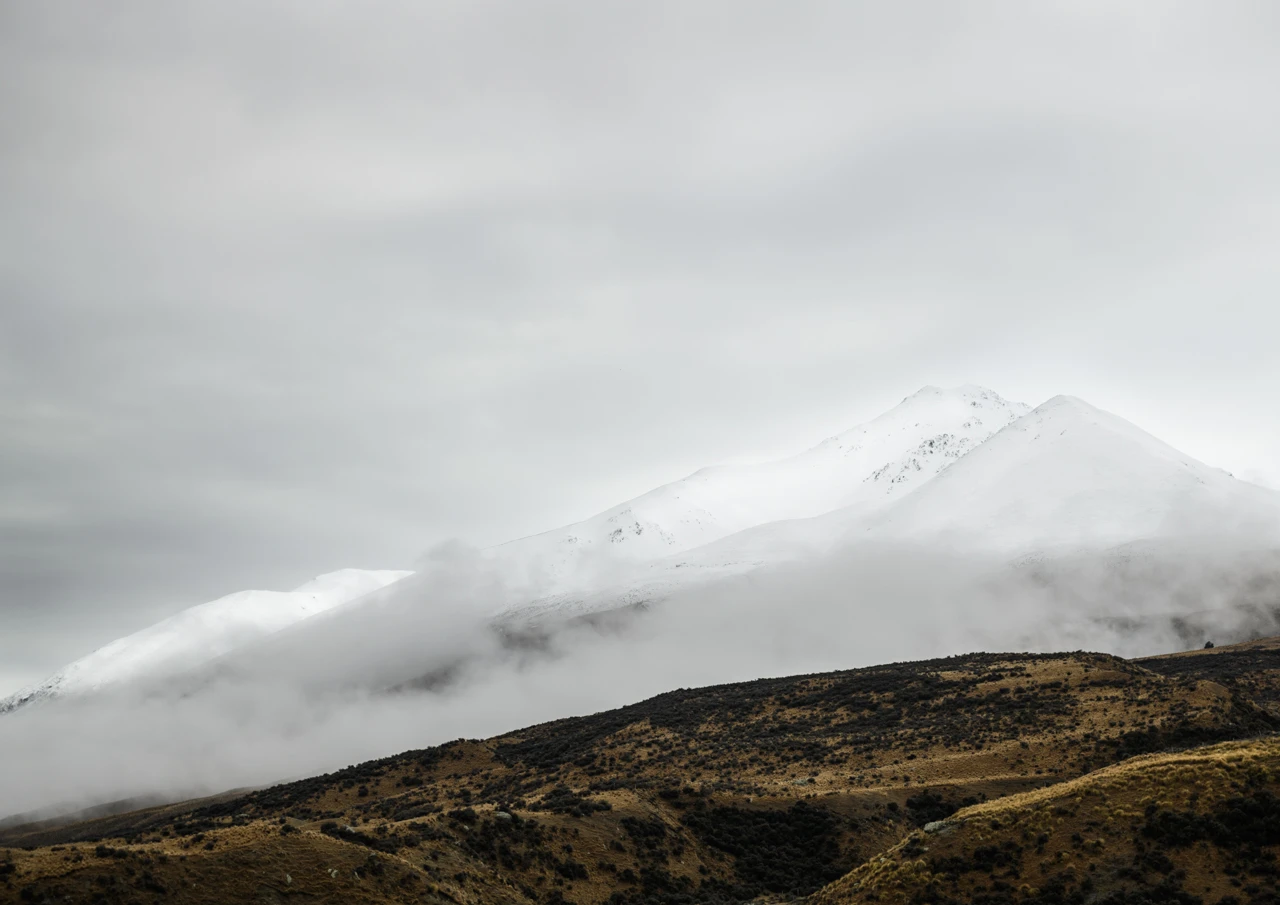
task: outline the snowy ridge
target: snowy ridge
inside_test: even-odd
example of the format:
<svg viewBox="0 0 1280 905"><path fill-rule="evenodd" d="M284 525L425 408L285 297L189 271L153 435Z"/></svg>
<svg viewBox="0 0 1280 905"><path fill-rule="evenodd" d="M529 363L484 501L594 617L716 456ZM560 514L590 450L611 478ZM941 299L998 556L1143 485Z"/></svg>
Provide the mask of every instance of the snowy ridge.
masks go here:
<svg viewBox="0 0 1280 905"><path fill-rule="evenodd" d="M1251 536L1258 540L1280 541L1280 494L1249 484L1187 456L1125 420L1074 397L1057 396L999 432L938 477L871 520L865 531L882 538L924 540L946 535L951 541L1005 551L1025 551L1052 546L1099 547L1148 539L1193 536Z"/></svg>
<svg viewBox="0 0 1280 905"><path fill-rule="evenodd" d="M1008 401L982 387L966 386L949 390L926 386L885 414L833 437L796 456L759 465L706 468L575 524L494 547L489 553L549 595L580 593L639 564L659 560L768 522L812 517L839 508L858 507L867 511L883 507L930 478L1030 409L1025 404Z"/></svg>
<svg viewBox="0 0 1280 905"><path fill-rule="evenodd" d="M39 685L28 687L0 701L0 714L39 699L95 691L109 685L210 661L242 645L274 633L311 616L370 593L413 573L403 571L345 569L321 575L290 592L250 590L238 592L189 608L137 632L114 641L72 663Z"/></svg>
<svg viewBox="0 0 1280 905"><path fill-rule="evenodd" d="M1030 409L979 386L944 390L931 386L921 389L881 416L832 437L796 456L761 465L706 468L573 525L491 548L484 555L515 583L533 587L543 609L557 601L581 606L583 597L618 584L628 575L667 558L778 520L806 518L845 506L871 512L906 494ZM340 605L357 606L360 597L412 573L346 570L323 576L292 592L246 591L197 606L104 647L66 667L44 682L0 701L0 713L32 700L87 691L142 676L152 676L206 662ZM758 536L766 549L736 549L728 563L702 564L703 579L752 567L784 553L777 536L766 531ZM642 599L648 592L637 591L626 599Z"/></svg>
<svg viewBox="0 0 1280 905"><path fill-rule="evenodd" d="M981 552L1012 567L1062 556L1111 556L1123 545L1145 544L1159 552L1193 541L1280 550L1280 493L1248 484L1186 456L1132 424L1073 397L1057 396L1033 410L977 386L948 390L925 387L888 412L793 457L760 465L707 468L572 525L491 548L480 555L499 589L470 596L499 601L508 587L532 588L519 604L495 614L500 622L521 623L653 602L675 593L781 564L814 562L866 543L908 543ZM382 595L363 597L413 573L348 570L325 575L292 592L242 592L187 610L78 660L42 684L0 702L0 712L43 697L80 692L212 661L264 638L283 643L339 619L354 624L375 618Z"/></svg>
<svg viewBox="0 0 1280 905"><path fill-rule="evenodd" d="M1020 418L969 451L954 441L925 443L879 471L866 483L894 485L900 475L930 474L928 479L902 482L909 492L895 494L882 506L862 501L816 517L769 522L653 563L609 587L582 594L553 594L509 616L516 621L532 621L661 600L675 593L762 568L829 554L839 547L862 543L913 543L979 551L1014 563L1067 555L1114 555L1109 548L1151 542L1161 549L1189 542L1280 547L1280 493L1249 484L1188 457L1127 421L1072 397L1058 396Z"/></svg>

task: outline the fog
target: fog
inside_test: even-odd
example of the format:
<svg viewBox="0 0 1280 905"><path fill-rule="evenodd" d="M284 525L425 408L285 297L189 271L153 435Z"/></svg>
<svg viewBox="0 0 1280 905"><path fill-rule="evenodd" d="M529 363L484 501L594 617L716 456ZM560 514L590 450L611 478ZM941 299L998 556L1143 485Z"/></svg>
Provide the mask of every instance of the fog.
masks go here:
<svg viewBox="0 0 1280 905"><path fill-rule="evenodd" d="M0 815L35 810L54 812L142 794L179 798L296 778L460 737L485 737L547 720L620 706L672 689L986 650L1093 649L1132 657L1276 633L1280 599L1280 552L1189 539L1180 543L1139 544L1103 552L1065 552L1020 563L934 548L861 544L685 590L660 600L592 616L561 616L517 629L492 615L525 599L531 588L461 546L442 550L413 578L313 619L188 675L71 700L55 700L0 716Z"/></svg>
<svg viewBox="0 0 1280 905"><path fill-rule="evenodd" d="M335 567L406 568L421 549L455 535L485 546L565 523L707 465L788 456L877 415L920 385L978 383L1029 403L1067 392L1129 417L1190 455L1280 487L1280 354L1280 125L1270 87L1280 83L1280 7L1275 3L1098 3L655 0L651 2L380 0L367 4L274 0L55 2L0 3L0 695L40 680L85 652L229 590L291 587Z"/></svg>

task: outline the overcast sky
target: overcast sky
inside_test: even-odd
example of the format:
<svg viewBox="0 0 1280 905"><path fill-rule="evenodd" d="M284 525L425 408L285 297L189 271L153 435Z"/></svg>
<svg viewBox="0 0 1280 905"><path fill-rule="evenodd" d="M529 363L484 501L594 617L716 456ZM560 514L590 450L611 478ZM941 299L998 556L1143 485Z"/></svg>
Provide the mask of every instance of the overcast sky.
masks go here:
<svg viewBox="0 0 1280 905"><path fill-rule="evenodd" d="M1280 6L1274 3L633 2L121 2L101 4L33 0L0 5L0 694L176 610L245 587L287 588L336 567L402 567L446 537L487 545L578 519L706 464L781 456L877 414L924 384L978 383L1030 404L1067 392L1123 415L1194 456L1256 481L1280 487L1280 112Z"/></svg>

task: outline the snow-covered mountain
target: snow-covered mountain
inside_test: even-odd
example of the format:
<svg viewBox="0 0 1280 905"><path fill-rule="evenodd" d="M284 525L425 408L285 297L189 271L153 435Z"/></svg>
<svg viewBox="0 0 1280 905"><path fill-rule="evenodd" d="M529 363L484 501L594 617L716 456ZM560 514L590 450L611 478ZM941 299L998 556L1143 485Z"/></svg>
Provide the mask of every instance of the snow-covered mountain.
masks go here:
<svg viewBox="0 0 1280 905"><path fill-rule="evenodd" d="M39 699L94 691L111 685L178 669L186 669L214 659L238 647L264 637L304 619L381 588L413 573L403 571L345 569L321 575L290 592L252 590L239 592L189 608L137 632L114 641L73 662L39 685L27 687L0 702L0 713Z"/></svg>
<svg viewBox="0 0 1280 905"><path fill-rule="evenodd" d="M1071 396L1057 396L1011 424L944 473L869 520L865 532L884 538L919 540L945 537L952 543L1018 552L1056 547L1101 547L1148 539L1203 536L1236 536L1280 543L1280 495L1195 460L1125 420Z"/></svg>
<svg viewBox="0 0 1280 905"><path fill-rule="evenodd" d="M704 468L683 479L662 486L580 522L494 547L489 553L549 595L584 592L617 575L626 566L663 559L765 523L810 517L841 508L868 512L890 505L1030 410L1025 404L1007 401L992 391L974 385L947 390L929 386L904 399L898 406L869 422L853 427L798 455L764 464Z"/></svg>
<svg viewBox="0 0 1280 905"><path fill-rule="evenodd" d="M810 562L862 543L919 543L933 548L976 550L998 562L1030 562L1060 556L1110 556L1119 545L1146 544L1158 552L1194 537L1280 550L1280 494L1243 482L1190 458L1124 420L1072 397L1057 397L1033 410L978 386L947 390L927 386L884 414L793 457L760 465L707 468L575 524L491 548L480 555L491 585L479 585L472 570L455 577L427 572L401 585L403 602L369 594L412 573L347 570L321 577L291 593L243 592L191 609L92 653L40 685L0 702L0 713L32 699L87 691L131 679L166 675L243 650L250 659L266 648L314 650L316 637L380 636L374 624L407 606L414 619L425 614L418 602L449 609L452 600L504 607L499 620L517 624L659 600L682 590L788 562ZM511 588L533 589L513 605ZM396 640L416 645L417 636Z"/></svg>
<svg viewBox="0 0 1280 905"><path fill-rule="evenodd" d="M575 524L490 548L484 555L516 584L532 588L550 600L575 600L619 581L635 568L777 520L805 518L839 508L871 512L907 494L1030 409L975 385L946 390L931 386L921 389L881 416L836 435L798 455L765 464L706 468ZM347 570L326 575L292 592L244 591L189 609L146 629L112 643L67 666L45 682L0 701L0 712L38 698L89 691L125 680L199 665L338 605L359 606L358 598L412 573Z"/></svg>
<svg viewBox="0 0 1280 905"><path fill-rule="evenodd" d="M1010 563L1081 554L1110 557L1115 547L1138 543L1161 546L1236 543L1252 548L1280 547L1280 493L1238 480L1226 472L1198 462L1123 419L1071 396L1058 396L1017 419L964 455L905 487L906 492L858 502L815 517L773 521L732 534L692 550L651 562L606 587L549 595L508 616L520 622L662 600L673 593L765 567L822 556L840 547L861 543L913 543L976 552Z"/></svg>

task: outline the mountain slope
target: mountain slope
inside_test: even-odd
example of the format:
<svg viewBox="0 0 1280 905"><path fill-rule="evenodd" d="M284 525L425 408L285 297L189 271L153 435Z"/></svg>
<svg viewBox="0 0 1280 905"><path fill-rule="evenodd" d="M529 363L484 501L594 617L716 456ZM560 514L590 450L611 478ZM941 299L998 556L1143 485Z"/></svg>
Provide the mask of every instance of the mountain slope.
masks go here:
<svg viewBox="0 0 1280 905"><path fill-rule="evenodd" d="M191 607L153 625L112 642L74 662L37 686L25 688L0 702L0 713L39 699L95 691L111 685L180 668L184 669L216 658L237 647L269 635L303 619L379 589L413 573L401 571L345 569L321 575L290 592L251 590L234 593L210 602Z"/></svg>
<svg viewBox="0 0 1280 905"><path fill-rule="evenodd" d="M927 480L1029 408L980 387L968 386L947 390L927 386L876 419L846 431L797 456L762 465L705 468L680 481L663 486L574 525L493 547L483 554L509 584L531 586L545 593L572 591L582 594L610 585L626 569L776 519L810 516L846 505L872 511ZM195 607L109 645L69 665L44 682L0 701L0 712L52 695L84 692L132 678L155 677L175 666L185 669L216 658L315 615L347 603L412 573L347 570L324 576L292 593L246 591Z"/></svg>
<svg viewBox="0 0 1280 905"><path fill-rule="evenodd" d="M686 551L763 523L810 517L836 509L852 507L869 512L887 505L928 480L1030 409L1024 404L1007 401L989 390L974 385L947 390L927 386L881 416L828 439L800 455L764 464L705 468L684 479L660 487L578 523L497 546L490 554L525 575L548 594L587 589L621 565L651 561Z"/></svg>
<svg viewBox="0 0 1280 905"><path fill-rule="evenodd" d="M1216 682L1264 707L1274 716L1280 719L1280 637L1273 636L1227 646L1200 648L1175 654L1165 654L1134 661L1143 667L1170 677L1185 677Z"/></svg>
<svg viewBox="0 0 1280 905"><path fill-rule="evenodd" d="M1200 463L1122 419L1070 396L1057 396L1007 427L937 479L901 500L869 522L866 531L881 538L934 539L942 535L959 542L1004 550L1031 550L1056 545L1077 545L1095 548L1155 537L1249 535L1261 540L1280 540L1280 495Z"/></svg>
<svg viewBox="0 0 1280 905"><path fill-rule="evenodd" d="M182 903L244 901L517 903L533 901L587 905L670 905L675 902L739 903L795 900L847 875L859 879L881 852L896 860L896 846L974 801L1037 801L1077 787L1081 776L1135 755L1251 736L1276 727L1276 719L1213 682L1167 678L1115 657L1080 652L1068 654L981 654L675 691L627 707L535 726L484 741L463 740L389 757L272 788L101 818L76 825L0 829L0 844L13 848L0 879L0 901L169 901ZM996 831L959 812L957 841ZM1056 847L1074 852L1065 826L1049 829ZM1113 851L1126 843L1122 836L1107 840ZM1054 802L1075 807L1067 792Z"/></svg>
<svg viewBox="0 0 1280 905"><path fill-rule="evenodd" d="M551 595L512 616L534 621L553 613L591 611L663 599L675 593L766 567L833 556L869 543L977 551L998 561L1086 555L1125 558L1123 547L1147 541L1156 561L1163 546L1179 558L1211 549L1218 558L1234 545L1252 548L1280 547L1280 493L1247 483L1193 459L1122 419L1072 397L1058 396L1017 419L974 448L923 479L907 483L900 494L888 493L867 505L865 500L815 517L783 520L755 526L694 549L653 562L604 588L585 593Z"/></svg>
<svg viewBox="0 0 1280 905"><path fill-rule="evenodd" d="M1063 784L969 807L910 836L907 840L808 898L809 905L902 905L981 902L997 905L1097 902L1107 905L1234 905L1275 903L1280 893L1276 863L1280 846L1280 739L1271 737L1140 757Z"/></svg>
<svg viewBox="0 0 1280 905"><path fill-rule="evenodd" d="M788 562L814 569L857 550L865 559L870 543L981 551L994 566L1045 559L1063 564L1016 580L1064 582L1096 611L1141 590L1143 610L1118 615L1171 620L1185 616L1183 603L1165 605L1182 590L1145 583L1140 569L1110 585L1096 577L1140 542L1156 570L1165 562L1209 563L1202 539L1211 539L1218 549L1242 542L1260 548L1280 545L1280 494L1242 482L1184 455L1126 421L1071 397L1057 397L1032 411L974 386L947 391L926 387L883 416L792 458L765 465L706 469L578 524L490 549L483 556L501 579L489 589L464 586L454 601L423 576L398 607L366 606L354 593L322 620L306 619L271 640L296 650L316 649L324 635L349 645L349 638L380 624L415 653L440 600L452 607L497 601L504 627L661 600L679 592ZM198 619L180 627L198 636L176 643L162 630L155 635L177 650L197 650L181 665L207 660L268 634L260 630L240 636L234 626L209 645L199 635L208 629ZM505 578L521 571L542 574L550 591L533 600L504 593ZM45 684L57 690L76 672L80 689L93 687L92 673L103 661L92 656ZM1053 616L1096 618L1066 605ZM768 517L777 519L726 534L730 527ZM1199 609L1236 604L1225 598ZM797 512L822 512L809 518L789 517Z"/></svg>

